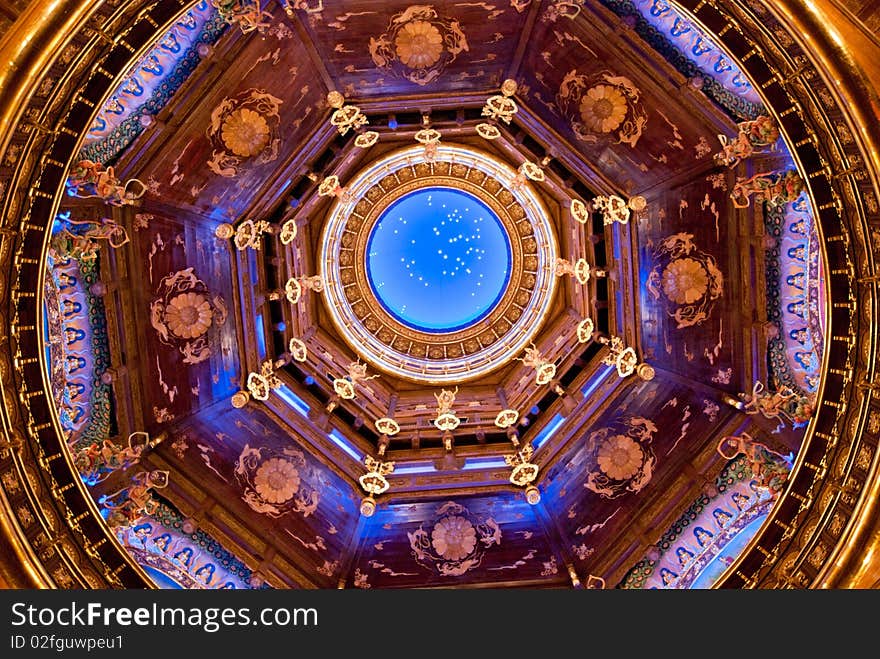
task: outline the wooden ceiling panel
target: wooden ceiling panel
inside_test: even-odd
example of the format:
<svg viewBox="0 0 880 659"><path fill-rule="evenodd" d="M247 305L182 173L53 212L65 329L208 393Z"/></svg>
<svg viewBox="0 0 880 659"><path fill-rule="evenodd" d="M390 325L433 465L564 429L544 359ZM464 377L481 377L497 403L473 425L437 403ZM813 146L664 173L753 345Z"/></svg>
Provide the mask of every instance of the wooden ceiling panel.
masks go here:
<svg viewBox="0 0 880 659"><path fill-rule="evenodd" d="M448 1L417 5L403 1L358 0L353 2L327 0L321 13L297 12L313 41L318 54L340 91L347 96L356 98L457 92L497 88L506 75L517 47L528 13L508 1L480 2L460 2Z"/></svg>
<svg viewBox="0 0 880 659"><path fill-rule="evenodd" d="M224 509L226 514L240 521L249 533L260 537L290 564L325 588L335 586L343 556L348 552L358 515L355 495L349 483L306 451L305 445L260 408L252 405L239 410L221 402L217 407L191 417L174 429L171 439L160 445L160 453L205 492L210 492L214 503Z"/></svg>
<svg viewBox="0 0 880 659"><path fill-rule="evenodd" d="M236 389L239 370L237 339L233 310L233 276L229 251L198 218L181 211L168 212L147 202L133 217L130 243L124 249L130 250L128 294L135 314L127 318L126 336L137 341L126 355L128 365L137 367L143 391L143 413L146 430L154 433L168 424L221 400L227 400Z"/></svg>
<svg viewBox="0 0 880 659"><path fill-rule="evenodd" d="M691 491L698 492L702 484L701 473L707 466L697 461L697 456L712 449L710 439L738 416L748 418L718 401L718 393L689 386L678 378L667 378L660 374L651 382L635 381L620 391L608 408L590 425L579 430L580 440L572 443L569 453L561 458L547 471L542 502L552 513L563 542L575 559L577 569L601 575L602 568L633 543L652 544L661 530L656 527L657 519L663 519L681 504L686 507L690 501Z"/></svg>
<svg viewBox="0 0 880 659"><path fill-rule="evenodd" d="M351 577L355 586L363 588L496 586L515 581L534 586L550 586L564 584L567 579L566 569L554 553L533 507L528 505L520 494L500 493L491 497L399 503L383 506L362 526L360 547Z"/></svg>
<svg viewBox="0 0 880 659"><path fill-rule="evenodd" d="M712 112L706 112L709 101L677 80L670 79L671 73L653 61L647 63L635 55L627 40L634 37L623 30L609 24L617 21L602 10L585 6L575 18L567 18L554 9L555 3L545 2L530 38L518 77L521 84L517 97L556 131L601 175L614 187L628 195L633 195L673 177L710 149L718 150L717 134L722 126Z"/></svg>
<svg viewBox="0 0 880 659"><path fill-rule="evenodd" d="M682 186L658 192L649 198L648 206L636 224L639 263L638 300L643 358L650 363L734 394L751 388L750 374L761 371L760 364L766 361L766 345L753 344L753 329L766 319L764 300L765 281L760 266L763 261L762 229L755 227L753 214L734 209L727 194L735 179L730 171L718 170L701 176Z"/></svg>
<svg viewBox="0 0 880 659"><path fill-rule="evenodd" d="M148 184L147 197L204 214L216 222L238 219L264 187L270 187L276 175L309 138L317 125L326 119L326 88L307 48L286 18L279 18L265 38L241 35L234 30L218 42L207 66L198 70L166 109L172 130L163 129L161 124L141 135L128 152L139 155L133 163L124 160L126 177L134 176Z"/></svg>

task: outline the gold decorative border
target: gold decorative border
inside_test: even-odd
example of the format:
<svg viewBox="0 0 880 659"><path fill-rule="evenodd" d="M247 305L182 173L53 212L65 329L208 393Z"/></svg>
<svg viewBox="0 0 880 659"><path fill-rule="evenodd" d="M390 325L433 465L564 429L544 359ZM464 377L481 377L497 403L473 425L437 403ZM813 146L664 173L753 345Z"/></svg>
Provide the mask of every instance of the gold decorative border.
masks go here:
<svg viewBox="0 0 880 659"><path fill-rule="evenodd" d="M470 147L443 144L434 162L423 162L419 146L395 152L356 175L350 185L352 199L336 202L324 231L322 262L335 322L345 336L364 358L380 369L408 379L438 383L467 380L507 363L538 330L552 298L555 239L545 210L536 195L512 192L510 185L516 174L510 167L487 154ZM424 332L404 325L387 312L372 291L366 270L366 254L369 235L384 211L397 200L415 190L437 186L458 189L477 197L497 215L511 244L511 278L503 294L489 315L471 326L449 333ZM524 316L536 319L525 327Z"/></svg>
<svg viewBox="0 0 880 659"><path fill-rule="evenodd" d="M804 0L753 0L745 6L730 0L677 0L695 22L723 47L750 77L779 126L806 187L818 223L822 253L829 275L825 284L829 306L825 311L830 345L824 354L816 409L786 487L764 526L715 586L725 588L877 587L879 562L862 560L880 550L880 469L877 450L880 415L876 383L878 328L876 321L880 219L880 151L873 127L877 119L864 109L879 106L880 75L870 83L854 65L840 30L857 39L857 27L829 23L829 17L843 18L837 9L827 4L822 10Z"/></svg>

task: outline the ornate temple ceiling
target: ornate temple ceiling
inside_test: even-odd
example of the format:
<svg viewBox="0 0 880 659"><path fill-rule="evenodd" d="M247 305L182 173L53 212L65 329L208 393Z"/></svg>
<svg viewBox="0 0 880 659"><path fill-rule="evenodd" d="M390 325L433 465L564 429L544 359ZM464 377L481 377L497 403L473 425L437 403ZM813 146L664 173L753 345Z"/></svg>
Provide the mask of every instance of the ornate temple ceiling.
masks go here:
<svg viewBox="0 0 880 659"><path fill-rule="evenodd" d="M595 2L444 3L427 6L326 1L285 12L273 3L260 31L225 28L203 1L155 60L140 60L139 88L163 66L176 71L145 106L119 92L120 118L111 119L113 98L101 112L118 130L95 125L83 152L114 166L118 179L143 184L143 196L110 212L129 240L99 253L107 336L113 437L143 430L163 441L141 456L138 469L168 471L168 484L155 491L186 522L212 538L260 578L235 583L279 587L564 586L643 583L639 565L657 563L696 506L735 516L734 484L749 480L743 464L718 455L722 437L753 435L780 455L798 453L806 424L743 412L753 385L777 377L771 342L789 334L778 310L798 297L779 298L779 278L796 277L797 234L783 234L795 216L774 216L763 204L735 205L730 197L739 178L793 166L785 146L729 167L718 164L719 134L735 137L738 121L755 118L761 108L724 88L735 75L710 77L670 55L669 43L653 38L639 9ZM467 187L497 213L512 242L511 277L524 293L445 344L391 319L381 328L369 324L381 311L366 280L353 298L346 267L356 272L380 210L418 184ZM478 135L484 103L510 78L518 111L491 142ZM645 198L625 223L604 224L599 209L577 222L570 202L611 195ZM360 514L364 455L396 463L372 516ZM540 501L529 501L503 459L520 446L533 447ZM331 125L333 90L361 110L370 123L345 135ZM607 361L610 337L619 337L649 369L621 378ZM60 209L81 221L109 210L98 200L70 199ZM243 395L252 374L271 362L266 401ZM246 248L222 231L249 222L269 227ZM451 405L459 421L450 433L438 428L443 389L455 390ZM440 132L440 155L428 155L415 135L428 127ZM127 481L118 471L92 488L95 497L113 493ZM554 262L589 262L593 275L583 282ZM491 177L467 159L470 151L503 165ZM474 367L460 355L491 353L495 344L514 346ZM540 180L514 179L523 161L539 166ZM822 334L799 354L822 359ZM360 149L354 137L376 130L378 143ZM510 429L494 421L507 408L519 413ZM400 432L383 436L375 422L392 418ZM358 379L350 365L363 361L373 379ZM360 189L358 172L384 167ZM536 368L554 364L552 376L536 382ZM301 290L292 304L284 285L293 279ZM291 338L301 341L304 359L291 356ZM340 396L338 380L350 383L354 397ZM534 289L538 312L523 317ZM295 224L297 236L285 242L279 232ZM406 167L387 165L406 148ZM587 317L596 331L577 335ZM766 503L754 487L750 506Z"/></svg>
<svg viewBox="0 0 880 659"><path fill-rule="evenodd" d="M754 370L744 365L753 321L743 304L760 305L737 272L760 267L748 250L720 250L748 219L737 215L717 179L733 185L733 173L719 169L711 159L718 132L730 132L734 123L661 58L635 55L631 30L600 39L618 19L603 7L585 8L574 18L559 14L555 6L499 9L485 4L426 9L402 5L378 11L350 6L332 22L323 13L280 17L260 40L231 29L212 46L211 53L120 159L119 173L151 186L137 211L147 224L131 241L137 259L147 266L149 286L131 291L142 314L148 297L169 296L161 278L190 268L232 311L206 361L181 370L185 344L172 351L148 331L145 354L156 354L156 368L141 369L149 430L174 429L150 461L175 470L169 488L184 509L199 507L230 538L233 518L248 529L247 553L277 552L275 579L291 579L281 565L294 566L300 584L331 586L340 578L393 587L429 583L426 567L464 583L503 581L556 584L569 578L562 565L603 575L640 559L649 543L645 532L689 504L719 468L711 439L737 421L718 396L748 389ZM564 276L537 317L509 316L535 331L490 362L461 360L475 348L495 353L505 306L450 344L437 344L390 319L369 325L380 309L365 287L366 304L350 297L346 262L356 281L369 227L398 194L426 185L455 185L464 178L492 204L521 160L553 162L547 186L528 184L534 207L559 257L610 266L610 278L583 286ZM698 318L674 324L675 302L638 284L664 266L661 244L672 224L696 244L691 262L718 276ZM617 375L596 374L598 359L574 337L581 318L598 318L600 331L640 341L642 356L662 371L651 385L628 384L597 399L580 391ZM302 337L309 358L278 373L307 411L306 418L276 400L265 404L279 416L217 408L212 403L230 394L269 354L280 354L289 337ZM546 476L539 516L507 482L508 435L491 422L505 407L523 412L522 440L533 443L552 424L558 436L539 453ZM443 518L436 513L455 492L486 491L482 498L458 499L479 533L491 519L499 534L477 538L484 550L471 569L418 544ZM571 224L570 199L608 192L646 193L648 208L626 230ZM389 441L387 457L397 463L388 498L376 516L358 521L354 482L361 470L348 454L375 453L378 441ZM611 485L594 484L601 438L635 419L647 419L642 444L628 445L639 466ZM216 223L245 219L296 223L299 235L287 246L271 243L267 234L260 250L233 251L211 235ZM303 457L315 451L319 461L291 462L300 484L284 506L269 505L263 481L242 471L251 450L262 465L287 447ZM474 135L478 108L506 76L518 80L520 112L495 143ZM328 127L326 95L334 89L363 106L380 144L360 150ZM442 151L428 164L412 137L424 115L440 131L443 143L459 143L514 165L486 179L463 152ZM409 68L400 53L381 49L407 31L445 34L441 56L427 68ZM589 88L601 90L627 114L617 131L583 123ZM567 377L568 390L535 385L533 366L511 360L531 342ZM455 386L459 425L449 446L431 422L439 388ZM322 296L306 289L297 305L266 298L287 279L320 273L327 289ZM379 378L358 383L354 400L341 400L328 385L361 358ZM264 133L252 144L234 142L229 117L247 110L262 116ZM376 349L425 363L410 375L392 373L369 352ZM317 195L319 180L332 174L350 191L344 199ZM470 367L444 366L432 384L417 374L439 357ZM345 230L355 242L336 282L334 244L347 245ZM386 439L372 425L379 417L392 417L402 432ZM175 484L182 478L198 480L198 492L218 489L207 502ZM263 515L284 520L283 531L261 538ZM236 343L230 329L237 319L245 330ZM408 554L424 565L403 570ZM377 349L358 347L376 335ZM362 338L348 331L367 322ZM358 171L378 172L361 184ZM625 494L633 500L623 512L619 499Z"/></svg>

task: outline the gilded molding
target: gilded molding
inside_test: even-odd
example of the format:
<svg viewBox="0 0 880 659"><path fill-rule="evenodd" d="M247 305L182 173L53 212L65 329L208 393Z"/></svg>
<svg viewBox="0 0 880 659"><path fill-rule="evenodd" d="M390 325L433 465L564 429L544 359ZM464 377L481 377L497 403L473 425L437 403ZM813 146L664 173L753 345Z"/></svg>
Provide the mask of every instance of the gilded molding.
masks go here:
<svg viewBox="0 0 880 659"><path fill-rule="evenodd" d="M855 382L870 379L876 357L877 327L860 319L858 310L875 306L876 288L855 288L852 273L873 273L876 254L862 246L880 220L876 206L878 167L867 108L877 96L847 53L841 35L824 22L820 11L797 0L769 3L754 0L744 7L725 0L709 3L686 0L680 4L696 12L697 22L716 34L756 80L791 149L794 160L805 176L813 208L817 209L825 259L830 273L827 284L830 344L823 361L818 413L807 433L788 486L763 529L721 579L718 587L857 587L857 580L843 576L856 567L852 561L879 543L876 534L878 485L876 439L862 441L869 397L857 396ZM873 471L853 470L858 454L862 464L873 464ZM840 125L855 127L843 133ZM800 35L810 35L808 44Z"/></svg>

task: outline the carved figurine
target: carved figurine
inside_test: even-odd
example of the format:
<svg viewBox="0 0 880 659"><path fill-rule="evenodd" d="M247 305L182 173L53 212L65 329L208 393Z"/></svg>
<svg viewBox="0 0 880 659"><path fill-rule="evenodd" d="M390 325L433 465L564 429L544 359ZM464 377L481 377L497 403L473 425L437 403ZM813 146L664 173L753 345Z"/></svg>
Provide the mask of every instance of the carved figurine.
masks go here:
<svg viewBox="0 0 880 659"><path fill-rule="evenodd" d="M718 164L732 168L742 160L751 156L757 151L764 151L773 150L780 136L778 128L773 120L768 116L762 115L751 121L745 121L737 124L738 132L737 136L731 139L724 135L719 135L718 138L723 148L721 152L715 155L715 159Z"/></svg>
<svg viewBox="0 0 880 659"><path fill-rule="evenodd" d="M434 395L438 406L437 410L439 415L450 413L454 413L452 406L455 401L456 395L458 391L458 387L453 391L443 389L439 394L435 393Z"/></svg>
<svg viewBox="0 0 880 659"><path fill-rule="evenodd" d="M782 206L783 204L796 201L804 189L804 182L795 170L787 170L783 172L766 172L757 174L747 179L739 178L730 195L735 208L745 208L749 206L750 196L754 194L757 201L763 201L772 206Z"/></svg>
<svg viewBox="0 0 880 659"><path fill-rule="evenodd" d="M143 515L154 514L159 504L151 495L152 490L166 487L168 483L169 472L158 470L148 472L144 471L136 473L132 479L132 484L122 488L113 493L101 496L98 502L102 507L102 512L111 527L129 526Z"/></svg>
<svg viewBox="0 0 880 659"><path fill-rule="evenodd" d="M132 204L146 192L147 188L142 182L136 179L131 179L123 185L115 175L113 167L104 168L103 164L84 159L74 165L68 178L67 185L72 195L80 197L99 197L110 205L119 206Z"/></svg>
<svg viewBox="0 0 880 659"><path fill-rule="evenodd" d="M84 482L89 485L94 485L104 480L113 472L127 469L137 463L148 443L132 443L133 433L127 446L120 446L107 439L100 443L94 442L76 452L74 457L74 461Z"/></svg>
<svg viewBox="0 0 880 659"><path fill-rule="evenodd" d="M743 433L739 436L728 436L723 438L717 448L719 454L727 460L732 460L740 454L745 455L748 461L753 475L758 481L760 487L767 490L771 496L775 497L783 490L792 466L793 455L785 456L768 448L765 444L755 441L748 433ZM733 455L725 454L722 449L726 445L737 449Z"/></svg>
<svg viewBox="0 0 880 659"><path fill-rule="evenodd" d="M740 393L739 397L745 404L742 409L748 414L760 414L769 419L783 419L791 422L792 420L788 412L789 401L798 397L796 393L786 386L776 392L767 391L761 381L755 381L751 394Z"/></svg>

